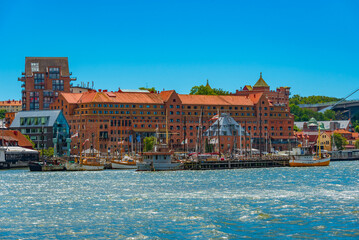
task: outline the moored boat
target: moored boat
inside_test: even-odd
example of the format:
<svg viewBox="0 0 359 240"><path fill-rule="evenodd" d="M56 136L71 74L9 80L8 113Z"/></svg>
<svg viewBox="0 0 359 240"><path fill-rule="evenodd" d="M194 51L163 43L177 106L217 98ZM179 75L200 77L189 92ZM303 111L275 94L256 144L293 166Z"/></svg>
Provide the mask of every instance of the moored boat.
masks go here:
<svg viewBox="0 0 359 240"><path fill-rule="evenodd" d="M174 154L174 152L169 150L169 149L166 144L160 144L162 145L157 145L155 146L155 150L152 152L146 152L142 153L142 157L141 161L137 162L137 171L163 171L178 170L182 170L183 168L183 163L177 161L173 158Z"/></svg>
<svg viewBox="0 0 359 240"><path fill-rule="evenodd" d="M292 167L304 167L325 166L329 166L330 162L330 158L325 156L321 156L317 157L310 153L309 148L294 148L293 150L293 154L290 155L289 165Z"/></svg>
<svg viewBox="0 0 359 240"><path fill-rule="evenodd" d="M49 159L47 160L36 162L31 162L29 163L29 167L30 171L66 171L64 162L59 159Z"/></svg>
<svg viewBox="0 0 359 240"><path fill-rule="evenodd" d="M100 161L98 158L94 157L83 157L85 158L74 159L65 163L65 167L67 171L99 171L104 170L104 166L105 166L104 162Z"/></svg>
<svg viewBox="0 0 359 240"><path fill-rule="evenodd" d="M132 158L128 156L125 156L123 159L119 160L115 159L111 160L111 168L114 169L135 169L137 168L136 163L136 161Z"/></svg>

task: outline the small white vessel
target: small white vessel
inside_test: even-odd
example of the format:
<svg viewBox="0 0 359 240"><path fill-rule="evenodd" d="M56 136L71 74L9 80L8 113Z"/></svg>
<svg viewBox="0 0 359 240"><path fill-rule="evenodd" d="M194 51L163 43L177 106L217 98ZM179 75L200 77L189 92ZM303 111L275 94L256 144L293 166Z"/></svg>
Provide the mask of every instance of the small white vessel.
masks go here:
<svg viewBox="0 0 359 240"><path fill-rule="evenodd" d="M142 153L142 157L141 161L137 162L137 171L160 171L179 170L183 169L183 165L180 161L175 161L173 157L174 156L174 152L169 150L168 146L166 144L162 144L160 145L156 145L155 147L155 151Z"/></svg>

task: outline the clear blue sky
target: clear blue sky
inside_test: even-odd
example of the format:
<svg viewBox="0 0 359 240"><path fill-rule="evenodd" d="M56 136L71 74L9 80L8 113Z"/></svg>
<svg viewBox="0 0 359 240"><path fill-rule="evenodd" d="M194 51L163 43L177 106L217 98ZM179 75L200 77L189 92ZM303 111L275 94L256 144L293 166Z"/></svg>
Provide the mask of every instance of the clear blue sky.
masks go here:
<svg viewBox="0 0 359 240"><path fill-rule="evenodd" d="M279 86L291 86L292 94L311 95L322 95L343 97L359 86L358 60L359 56L359 1L353 1L223 1L138 1L134 0L122 1L28 1L0 0L0 79L1 83L0 100L11 99L20 99L21 83L16 80L24 70L25 56L54 56L69 57L70 70L78 79L77 83L95 81L95 88L112 90L123 89L135 89L142 86L154 87L159 90L175 89L178 93L188 93L192 86L205 84L207 77L211 86L233 91L247 84L253 85L259 77L259 72L263 72L263 79L274 89ZM353 98L359 99L358 92Z"/></svg>

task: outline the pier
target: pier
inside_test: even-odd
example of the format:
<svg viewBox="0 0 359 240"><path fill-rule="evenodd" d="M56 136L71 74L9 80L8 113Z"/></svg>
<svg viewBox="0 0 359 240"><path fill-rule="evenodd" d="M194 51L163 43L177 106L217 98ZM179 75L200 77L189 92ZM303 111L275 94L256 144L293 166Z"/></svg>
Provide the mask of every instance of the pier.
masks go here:
<svg viewBox="0 0 359 240"><path fill-rule="evenodd" d="M289 157L282 157L284 158L264 159L245 159L241 160L237 159L234 160L212 161L184 162L184 170L209 170L230 169L253 168L259 168L282 167L289 167Z"/></svg>

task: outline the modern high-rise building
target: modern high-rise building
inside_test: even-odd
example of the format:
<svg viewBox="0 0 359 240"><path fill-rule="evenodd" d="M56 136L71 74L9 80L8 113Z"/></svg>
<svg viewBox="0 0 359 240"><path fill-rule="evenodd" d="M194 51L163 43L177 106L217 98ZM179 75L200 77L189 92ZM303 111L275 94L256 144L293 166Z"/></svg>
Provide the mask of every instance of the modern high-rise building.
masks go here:
<svg viewBox="0 0 359 240"><path fill-rule="evenodd" d="M71 78L72 73L69 70L68 61L68 57L25 57L25 72L22 73L22 77L17 80L23 82L22 87L22 110L26 111L39 110L48 110L50 105L58 96L59 92L70 92L70 82L76 80L76 78Z"/></svg>

